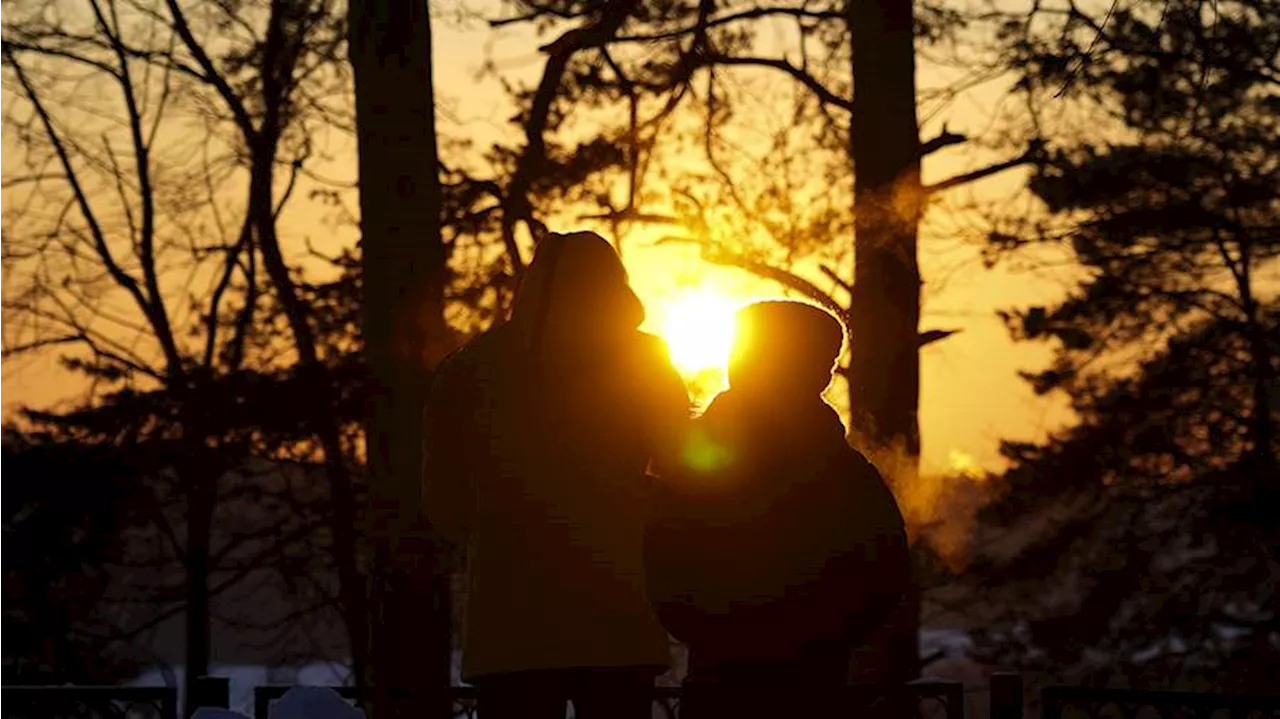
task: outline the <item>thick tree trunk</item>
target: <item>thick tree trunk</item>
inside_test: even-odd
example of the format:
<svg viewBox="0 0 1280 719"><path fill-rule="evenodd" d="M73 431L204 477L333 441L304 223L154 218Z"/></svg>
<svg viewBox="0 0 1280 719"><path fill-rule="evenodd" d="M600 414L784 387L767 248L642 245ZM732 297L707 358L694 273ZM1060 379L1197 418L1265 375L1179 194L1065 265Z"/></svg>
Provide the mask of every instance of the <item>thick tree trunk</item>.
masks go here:
<svg viewBox="0 0 1280 719"><path fill-rule="evenodd" d="M851 152L855 173L855 277L849 314L852 359L848 374L852 433L873 455L888 451L899 455L893 465L908 468L918 461L920 446L918 422L919 376L918 341L920 276L917 261L917 232L924 199L921 189L918 124L916 106L912 0L848 0L848 20L852 36L853 86ZM906 681L919 674L918 610L904 622L896 622L888 651L890 681ZM911 471L892 479L900 481L913 479ZM919 596L910 598L910 605L918 608Z"/></svg>
<svg viewBox="0 0 1280 719"><path fill-rule="evenodd" d="M917 230L922 208L911 0L850 0L850 25L853 41L854 90L850 149L855 171L855 282L850 314L853 355L849 384L854 430L879 448L897 446L909 456L918 456L920 447L917 414L919 387L918 342L920 276L917 263Z"/></svg>
<svg viewBox="0 0 1280 719"><path fill-rule="evenodd" d="M448 258L440 233L441 194L434 120L430 30L427 0L352 0L349 11L351 56L355 79L360 182L364 302L363 336L371 377L367 451L370 482L370 523L373 562L370 590L370 668L365 678L373 690L371 711L380 719L403 716L450 717L447 689L450 677L450 634L447 575L432 557L408 557L410 553L432 553L432 543L408 541L420 515L421 413L429 370L451 345L443 311Z"/></svg>

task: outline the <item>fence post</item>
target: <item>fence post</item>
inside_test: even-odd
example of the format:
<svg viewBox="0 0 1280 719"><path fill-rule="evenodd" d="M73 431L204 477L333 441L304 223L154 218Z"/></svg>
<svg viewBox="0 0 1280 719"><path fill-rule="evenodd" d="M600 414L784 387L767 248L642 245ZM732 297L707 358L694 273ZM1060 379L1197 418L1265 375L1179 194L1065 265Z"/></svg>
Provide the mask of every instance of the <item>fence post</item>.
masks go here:
<svg viewBox="0 0 1280 719"><path fill-rule="evenodd" d="M196 679L192 686L188 688L194 700L190 705L197 708L204 707L228 709L230 704L229 677L203 676Z"/></svg>
<svg viewBox="0 0 1280 719"><path fill-rule="evenodd" d="M992 675L990 685L990 713L991 719L1023 719L1023 684L1021 676L1016 673L1001 672Z"/></svg>

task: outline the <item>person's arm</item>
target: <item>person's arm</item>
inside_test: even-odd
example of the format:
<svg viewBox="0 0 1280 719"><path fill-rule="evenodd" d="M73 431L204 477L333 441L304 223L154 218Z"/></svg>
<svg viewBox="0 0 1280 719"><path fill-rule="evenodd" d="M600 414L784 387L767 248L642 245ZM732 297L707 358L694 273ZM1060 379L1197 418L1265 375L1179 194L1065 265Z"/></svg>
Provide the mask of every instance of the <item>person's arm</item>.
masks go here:
<svg viewBox="0 0 1280 719"><path fill-rule="evenodd" d="M688 522L680 516L678 501L669 495L668 488L659 484L653 510L646 527L644 541L644 563L646 578L646 592L659 620L671 635L682 642L688 643L696 637L703 623L702 613L694 602L694 593L690 573L696 563L690 561L697 553L697 548L688 546L693 539Z"/></svg>
<svg viewBox="0 0 1280 719"><path fill-rule="evenodd" d="M422 512L440 536L457 546L465 546L475 512L475 488L472 468L467 465L466 457L469 441L464 435L468 422L470 395L467 378L459 369L455 357L443 363L433 379L424 408L424 424L422 491Z"/></svg>
<svg viewBox="0 0 1280 719"><path fill-rule="evenodd" d="M909 591L913 582L912 563L904 519L896 500L880 473L864 458L859 455L867 471L868 482L869 504L873 512L874 558L877 576L880 580L869 604L868 611L881 622L887 621Z"/></svg>
<svg viewBox="0 0 1280 719"><path fill-rule="evenodd" d="M893 496L877 470L858 452L850 450L849 490L847 494L851 542L835 565L840 578L842 601L847 610L846 638L856 644L862 642L879 627L889 621L909 590L912 581L911 562L904 521Z"/></svg>
<svg viewBox="0 0 1280 719"><path fill-rule="evenodd" d="M872 563L874 580L868 592L864 607L865 615L872 627L879 626L890 620L910 589L912 578L910 554L905 529L901 527L895 528L885 526L878 528L873 544L875 555Z"/></svg>

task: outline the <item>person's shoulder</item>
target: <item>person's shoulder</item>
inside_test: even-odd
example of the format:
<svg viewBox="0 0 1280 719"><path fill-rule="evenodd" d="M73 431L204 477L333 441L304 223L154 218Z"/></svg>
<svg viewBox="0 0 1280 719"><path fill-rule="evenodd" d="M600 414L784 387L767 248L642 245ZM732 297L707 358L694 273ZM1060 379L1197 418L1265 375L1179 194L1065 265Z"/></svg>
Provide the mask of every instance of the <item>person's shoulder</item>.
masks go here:
<svg viewBox="0 0 1280 719"><path fill-rule="evenodd" d="M883 475L864 453L852 446L847 446L844 452L845 463L854 482L854 488L865 508L873 511L886 518L892 518L894 525L905 525L904 520L897 502Z"/></svg>
<svg viewBox="0 0 1280 719"><path fill-rule="evenodd" d="M478 369L488 362L503 355L501 345L506 332L503 325L498 325L472 337L442 359L437 365L432 373L431 383L434 389L465 381L476 376Z"/></svg>
<svg viewBox="0 0 1280 719"><path fill-rule="evenodd" d="M842 454L847 464L853 468L859 477L873 478L880 483L884 481L879 471L872 462L868 459L864 453L855 447L846 444L842 450Z"/></svg>
<svg viewBox="0 0 1280 719"><path fill-rule="evenodd" d="M463 373L466 366L471 363L474 352L473 344L474 339L455 349L444 357L436 366L431 374L431 381L434 386L451 380Z"/></svg>
<svg viewBox="0 0 1280 719"><path fill-rule="evenodd" d="M438 367L439 369L456 368L485 361L495 354L504 354L505 346L511 335L510 329L504 322L493 326L469 338L451 353L444 358Z"/></svg>
<svg viewBox="0 0 1280 719"><path fill-rule="evenodd" d="M634 367L644 375L651 376L656 373L668 375L676 374L667 343L658 336L638 331L633 334L627 352Z"/></svg>
<svg viewBox="0 0 1280 719"><path fill-rule="evenodd" d="M637 345L640 351L669 362L670 360L670 350L668 345L665 340L658 336L650 333L637 331L636 336Z"/></svg>

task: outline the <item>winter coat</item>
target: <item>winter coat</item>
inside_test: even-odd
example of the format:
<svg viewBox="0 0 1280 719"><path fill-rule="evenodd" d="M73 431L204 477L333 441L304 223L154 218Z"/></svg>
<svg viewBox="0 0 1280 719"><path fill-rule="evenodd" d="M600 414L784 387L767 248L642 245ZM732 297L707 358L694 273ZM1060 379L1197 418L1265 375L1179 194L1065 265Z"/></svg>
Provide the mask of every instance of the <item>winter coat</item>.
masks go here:
<svg viewBox="0 0 1280 719"><path fill-rule="evenodd" d="M649 665L662 669L669 663L668 640L644 592L642 551L644 522L651 502L646 468L651 458L673 443L688 412L688 397L660 339L636 331L644 311L628 287L625 271L613 249L597 235L551 235L541 243L519 289L510 320L484 334L447 360L437 373L427 404L423 502L427 515L439 533L467 548L469 572L463 646L463 679L521 670Z"/></svg>
<svg viewBox="0 0 1280 719"><path fill-rule="evenodd" d="M846 442L838 415L818 398L785 404L754 402L733 389L717 397L699 422L681 470L664 479L646 541L646 560L650 593L666 628L696 654L721 660L792 660L814 643L857 645L890 616L910 583L910 569L903 519L893 498L875 468Z"/></svg>

